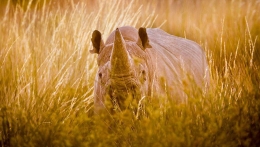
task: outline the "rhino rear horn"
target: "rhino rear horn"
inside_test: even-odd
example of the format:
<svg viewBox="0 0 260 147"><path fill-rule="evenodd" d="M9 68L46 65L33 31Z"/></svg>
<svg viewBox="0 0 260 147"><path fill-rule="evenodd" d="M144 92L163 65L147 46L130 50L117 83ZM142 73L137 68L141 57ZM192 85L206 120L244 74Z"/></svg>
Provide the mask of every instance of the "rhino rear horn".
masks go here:
<svg viewBox="0 0 260 147"><path fill-rule="evenodd" d="M91 53L95 53L99 54L100 53L100 49L104 46L104 43L102 39L101 33L97 30L96 30L92 33L92 37L91 39L93 47L92 51L91 49L90 52Z"/></svg>
<svg viewBox="0 0 260 147"><path fill-rule="evenodd" d="M146 48L150 48L153 46L150 45L148 36L146 30L147 29L142 27L140 28L139 28L138 32L140 40L141 40L143 48L146 49Z"/></svg>

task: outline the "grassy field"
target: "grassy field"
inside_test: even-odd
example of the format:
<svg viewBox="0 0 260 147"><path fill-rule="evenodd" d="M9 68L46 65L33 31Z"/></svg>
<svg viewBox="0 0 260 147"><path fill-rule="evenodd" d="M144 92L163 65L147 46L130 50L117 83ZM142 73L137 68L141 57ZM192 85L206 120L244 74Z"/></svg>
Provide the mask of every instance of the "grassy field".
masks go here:
<svg viewBox="0 0 260 147"><path fill-rule="evenodd" d="M48 0L36 1L3 0L0 5L0 126L0 146L7 146L251 146L260 146L260 8L260 0L248 0L209 0L167 0L163 1L151 0L147 1L137 0L128 1L112 0L83 1L77 0L52 1ZM94 116L90 115L93 107L93 91L94 77L97 70L96 55L88 54L92 46L90 40L92 32L96 29L103 33L104 39L117 27L127 25L137 27L159 27L172 34L190 39L199 43L207 53L211 74L211 86L207 94L194 90L189 93L189 102L185 104L166 103L162 106L154 99L145 105L147 116L136 121L130 110L114 115L107 114Z"/></svg>

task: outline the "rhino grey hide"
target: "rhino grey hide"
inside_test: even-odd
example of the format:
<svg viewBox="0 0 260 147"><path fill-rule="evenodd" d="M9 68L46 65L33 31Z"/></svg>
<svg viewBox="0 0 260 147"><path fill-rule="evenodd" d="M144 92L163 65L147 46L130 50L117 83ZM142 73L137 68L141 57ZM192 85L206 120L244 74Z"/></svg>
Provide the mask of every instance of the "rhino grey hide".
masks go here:
<svg viewBox="0 0 260 147"><path fill-rule="evenodd" d="M198 87L204 90L209 83L209 71L207 61L204 52L198 44L193 41L171 35L158 28L142 28L138 29L128 26L118 28L114 31L111 34L105 42L103 41L101 33L99 31L95 30L92 35L92 39L93 49L89 52L98 54L98 58L97 60L99 69L96 75L94 90L94 103L95 111L106 108L107 102L111 102L113 109L122 110L131 106L132 103L138 103L143 98L154 98L167 97L178 102L187 102L187 94L185 88L194 83ZM130 96L131 100L127 100Z"/></svg>

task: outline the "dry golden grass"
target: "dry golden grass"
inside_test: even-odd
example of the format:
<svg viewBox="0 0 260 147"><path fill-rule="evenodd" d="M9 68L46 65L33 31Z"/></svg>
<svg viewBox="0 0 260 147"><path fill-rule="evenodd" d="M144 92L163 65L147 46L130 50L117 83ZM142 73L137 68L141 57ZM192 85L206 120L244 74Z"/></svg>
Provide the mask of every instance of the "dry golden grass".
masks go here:
<svg viewBox="0 0 260 147"><path fill-rule="evenodd" d="M259 68L260 44L260 0L242 0L233 1L219 0L206 1L202 0L195 1L191 0L144 1L138 0L119 1L105 0L90 1L70 0L50 2L49 0L31 1L27 0L24 4L13 1L3 1L0 6L0 111L0 141L2 146L139 146L259 146L260 131L260 72ZM155 100L145 106L148 116L136 121L129 111L117 115L89 116L93 103L93 86L95 73L97 69L96 56L88 53L92 46L90 40L92 31L96 29L103 33L104 39L118 26L130 25L136 27L159 27L172 34L194 40L200 44L206 51L211 71L211 86L209 92L205 95L197 90L189 94L190 100L187 105L166 104L162 109Z"/></svg>

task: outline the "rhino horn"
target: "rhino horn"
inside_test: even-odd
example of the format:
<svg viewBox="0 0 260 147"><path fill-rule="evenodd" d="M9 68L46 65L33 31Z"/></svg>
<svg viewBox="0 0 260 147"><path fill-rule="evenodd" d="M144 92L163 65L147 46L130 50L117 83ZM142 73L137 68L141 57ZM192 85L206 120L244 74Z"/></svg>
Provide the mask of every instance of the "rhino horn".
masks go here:
<svg viewBox="0 0 260 147"><path fill-rule="evenodd" d="M129 54L126 48L126 45L124 40L119 29L117 28L115 32L115 35L114 44L110 60L111 64L111 75L115 77L122 76L127 76L131 74L131 59Z"/></svg>

